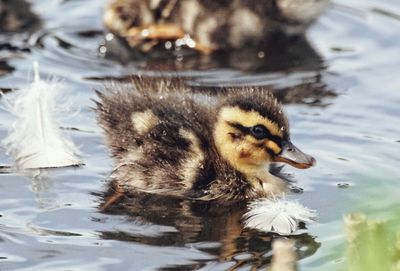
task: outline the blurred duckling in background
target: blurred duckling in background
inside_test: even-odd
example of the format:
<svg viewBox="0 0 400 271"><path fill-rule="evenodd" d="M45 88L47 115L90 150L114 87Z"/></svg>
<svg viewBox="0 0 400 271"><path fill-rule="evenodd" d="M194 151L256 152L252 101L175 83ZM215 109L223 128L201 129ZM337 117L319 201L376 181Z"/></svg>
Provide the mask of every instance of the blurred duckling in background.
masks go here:
<svg viewBox="0 0 400 271"><path fill-rule="evenodd" d="M232 89L215 103L197 102L190 93L179 90L157 94L148 88L155 85L139 79L132 84L111 84L102 92L98 92L99 100L97 104L98 121L105 131L107 143L116 161L116 166L110 178L117 184L119 191L140 191L191 199L206 200L237 201L279 195L285 192L288 186L287 182L269 172L270 165L274 162L283 162L298 168L307 168L315 164L315 159L302 152L291 143L288 122L281 106L266 88L259 87Z"/></svg>
<svg viewBox="0 0 400 271"><path fill-rule="evenodd" d="M302 35L310 24L322 13L329 4L329 0L221 0L217 1L211 0L187 0L183 1L173 0L112 0L106 8L104 15L104 23L112 32L126 40L129 46L144 51L148 51L161 42L172 41L164 44L169 49L174 44L178 46L184 45L206 54L219 50L233 49L248 46L261 46L269 40L274 38L274 34L295 35Z"/></svg>
<svg viewBox="0 0 400 271"><path fill-rule="evenodd" d="M0 0L0 33L11 33L28 32L32 33L37 30L40 26L40 20L38 16L32 12L31 5L31 1L19 0ZM9 38L5 41L9 42Z"/></svg>

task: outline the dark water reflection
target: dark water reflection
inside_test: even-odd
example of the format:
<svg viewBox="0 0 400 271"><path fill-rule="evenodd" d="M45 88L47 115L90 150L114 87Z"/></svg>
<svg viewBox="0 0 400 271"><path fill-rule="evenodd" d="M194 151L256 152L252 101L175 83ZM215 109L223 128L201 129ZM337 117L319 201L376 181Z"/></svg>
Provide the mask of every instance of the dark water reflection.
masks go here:
<svg viewBox="0 0 400 271"><path fill-rule="evenodd" d="M136 242L141 244L161 247L174 246L183 247L192 244L197 249L213 256L215 260L223 262L232 262L231 268L246 266L261 267L270 263L272 255L271 250L271 244L274 239L283 237L269 233L263 233L253 230L244 229L240 219L246 210L245 204L240 204L223 206L212 203L201 203L162 196L142 193L128 195L126 193L117 204L112 205L104 211L105 214L118 215L123 215L126 220L123 226L111 231L101 231L101 238L108 240L114 240ZM315 253L320 245L314 238L306 233L288 237L295 240L300 258L307 257ZM208 264L203 260L187 266L190 270ZM100 197L107 199L107 194ZM108 193L112 194L112 188ZM247 256L238 257L243 254ZM211 245L204 245L211 242Z"/></svg>
<svg viewBox="0 0 400 271"><path fill-rule="evenodd" d="M85 163L84 167L20 173L9 167L12 163L4 151L0 151L0 270L233 270L265 269L271 258L271 240L281 237L242 228L240 221L244 206L207 206L192 202L147 195L127 195L108 209L101 211L99 207L107 195L107 178L112 168L112 162L102 141L102 135L91 109L95 90L111 79L126 81L133 75L152 76L155 83L163 76L186 78L189 86L199 95L224 95L224 86L260 85L269 86L284 103L291 123L293 140L319 160L316 169L301 171L286 168L305 192L288 196L319 212L319 222L294 236L300 259L300 270L339 270L343 261L343 234L341 222L343 214L356 210L365 210L382 219L387 218L392 207L398 205L399 186L400 94L400 80L398 76L400 39L400 4L393 0L379 1L335 1L335 5L310 29L307 39L277 40L262 50L248 49L214 57L179 52L148 57L129 55L135 59L125 63L117 59L127 53L110 40L107 44L107 58L100 57L98 50L104 42L104 33L100 15L105 2L96 0L78 1L51 1L35 0L31 8L41 18L18 32L0 32L0 88L11 94L27 84L32 61L39 60L43 77L53 75L65 79L66 95L72 99L73 109L80 112L62 120L64 129L81 148ZM0 138L4 138L13 120L8 113L0 109Z"/></svg>
<svg viewBox="0 0 400 271"><path fill-rule="evenodd" d="M137 55L122 41L111 34L108 34L99 49L104 56L124 63L128 60L135 60L141 69L153 71L196 70L205 70L231 68L243 71L252 72L287 71L299 70L306 71L313 71L322 69L322 59L312 47L306 38L302 37L292 37L276 36L272 41L261 48L257 48L247 47L242 49L229 52L221 53L217 55L203 55L188 51L183 49L171 51L160 48L157 49L149 55Z"/></svg>

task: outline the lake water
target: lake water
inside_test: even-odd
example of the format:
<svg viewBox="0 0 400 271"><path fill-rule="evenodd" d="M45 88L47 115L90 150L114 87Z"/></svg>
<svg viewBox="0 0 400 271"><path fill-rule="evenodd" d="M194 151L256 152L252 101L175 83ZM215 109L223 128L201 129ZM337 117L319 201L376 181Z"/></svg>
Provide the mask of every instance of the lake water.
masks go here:
<svg viewBox="0 0 400 271"><path fill-rule="evenodd" d="M293 142L318 160L317 167L303 171L287 167L285 171L290 173L304 191L288 196L319 212L319 221L294 236L300 257L299 270L339 270L344 264L343 215L362 210L378 220L392 217L391 210L399 206L400 199L400 2L393 0L378 1L356 0L351 1L337 0L307 33L308 41L298 39L288 45L266 48L263 59L253 52L241 52L216 58L204 57L142 58L124 64L114 58L102 58L98 50L104 38L101 16L105 1L91 0L82 1L64 0L51 1L35 0L32 9L43 19L39 30L29 37L25 34L0 35L0 86L3 90L18 89L28 84L33 60L39 61L42 77L55 76L64 79L65 95L71 99L75 113L61 121L73 140L80 148L85 165L81 167L20 173L8 168L13 163L3 149L0 153L0 270L245 270L266 269L271 258L271 240L277 236L241 228L239 211L145 196L127 198L106 212L99 209L113 163L103 143L103 137L92 110L95 89L100 89L106 80L140 73L155 76L166 74L190 77L190 84L214 87L225 85L270 85L283 101L290 121ZM0 138L4 138L13 120L8 112L0 110Z"/></svg>

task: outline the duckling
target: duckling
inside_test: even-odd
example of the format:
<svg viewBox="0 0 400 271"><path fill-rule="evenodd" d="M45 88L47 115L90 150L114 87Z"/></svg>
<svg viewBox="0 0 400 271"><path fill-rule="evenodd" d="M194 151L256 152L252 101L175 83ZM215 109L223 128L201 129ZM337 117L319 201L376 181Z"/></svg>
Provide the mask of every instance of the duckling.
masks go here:
<svg viewBox="0 0 400 271"><path fill-rule="evenodd" d="M277 33L282 33L286 35L302 35L308 27L325 10L330 0L233 0L215 1L209 0L187 0L183 1L171 0L113 0L106 8L103 19L107 27L113 32L126 40L129 46L144 51L148 51L154 46L163 41L174 41L176 45L185 45L206 54L219 50L233 49L251 45L263 45ZM171 47L172 43L165 43L166 47Z"/></svg>
<svg viewBox="0 0 400 271"><path fill-rule="evenodd" d="M226 96L213 103L198 101L192 94L170 91L154 95L155 91L147 88L148 84L144 81L137 80L132 84L110 84L105 91L99 92L96 109L98 122L105 132L107 143L116 162L116 166L110 178L118 183L119 191L138 191L166 195L181 198L204 200L238 201L278 195L285 192L288 186L287 182L269 172L270 163L281 162L286 163L298 168L309 168L315 164L315 159L299 150L291 142L288 121L279 102L274 98L266 87L245 87L228 91Z"/></svg>

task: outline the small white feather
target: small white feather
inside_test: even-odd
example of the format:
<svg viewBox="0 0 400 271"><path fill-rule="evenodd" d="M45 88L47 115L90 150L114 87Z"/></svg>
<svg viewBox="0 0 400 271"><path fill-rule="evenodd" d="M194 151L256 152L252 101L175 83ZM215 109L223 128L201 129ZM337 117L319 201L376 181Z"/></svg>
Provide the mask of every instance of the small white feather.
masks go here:
<svg viewBox="0 0 400 271"><path fill-rule="evenodd" d="M283 235L287 235L296 231L300 222L312 223L316 218L316 212L303 206L297 202L280 199L269 199L265 198L250 202L248 206L249 211L244 214L243 218L245 227L252 228L267 232L274 232Z"/></svg>
<svg viewBox="0 0 400 271"><path fill-rule="evenodd" d="M56 119L58 111L64 111L65 104L56 104L56 98L62 89L62 84L56 80L42 80L39 76L38 62L34 62L34 81L27 87L20 89L16 95L11 98L3 96L3 102L5 106L16 118L7 138L3 139L3 143L6 147L8 154L14 157L17 167L23 169L64 167L82 164L82 162L77 156L78 150L70 139L66 138L61 131Z"/></svg>

